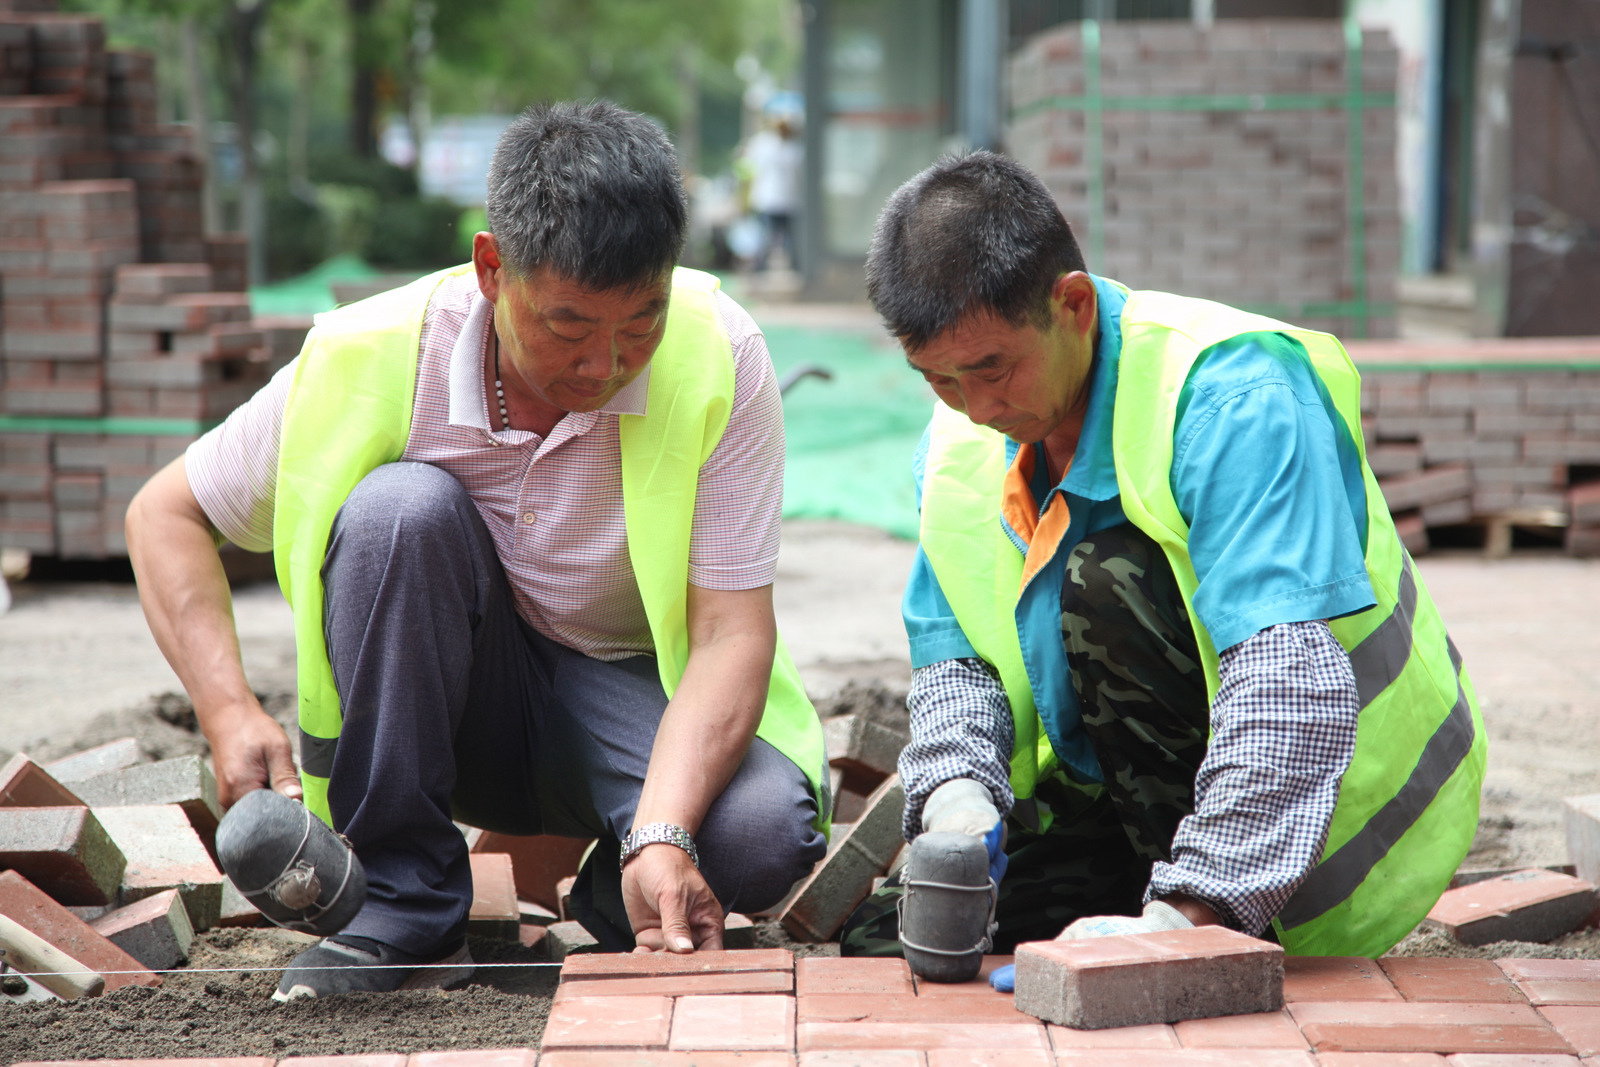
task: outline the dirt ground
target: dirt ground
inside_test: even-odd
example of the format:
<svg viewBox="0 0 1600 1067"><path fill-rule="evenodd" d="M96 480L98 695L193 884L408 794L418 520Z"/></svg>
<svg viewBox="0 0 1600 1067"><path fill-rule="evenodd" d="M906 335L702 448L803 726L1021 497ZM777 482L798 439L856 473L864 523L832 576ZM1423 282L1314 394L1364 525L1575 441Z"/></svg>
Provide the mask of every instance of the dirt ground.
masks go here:
<svg viewBox="0 0 1600 1067"><path fill-rule="evenodd" d="M198 937L189 967L261 967L259 972L173 975L160 991L126 988L97 1000L0 1009L0 1061L113 1057L331 1054L478 1047L538 1046L555 981L555 968L483 968L465 990L353 996L335 1001L274 1005L268 998L280 968L307 940L281 930L214 930ZM1418 563L1476 682L1490 739L1490 765L1477 841L1465 867L1565 864L1560 798L1600 791L1600 611L1600 563L1532 553L1492 562L1467 554L1431 556ZM147 634L132 585L119 582L24 582L15 585L16 607L0 620L0 754L24 749L43 761L132 734L152 760L207 750L189 705ZM851 682L903 690L909 676L897 604L913 548L871 530L824 522L788 522L775 597L785 638L816 696L829 697ZM273 586L237 589L235 601L247 671L268 708L287 725L293 722L293 644L288 610ZM1414 933L1394 951L1407 955L1600 957L1600 931L1583 931L1548 945L1513 943L1468 948L1435 931ZM475 939L472 950L480 963L538 962L537 950ZM793 946L774 925L759 930L762 945L789 944L803 952L837 952L837 946Z"/></svg>

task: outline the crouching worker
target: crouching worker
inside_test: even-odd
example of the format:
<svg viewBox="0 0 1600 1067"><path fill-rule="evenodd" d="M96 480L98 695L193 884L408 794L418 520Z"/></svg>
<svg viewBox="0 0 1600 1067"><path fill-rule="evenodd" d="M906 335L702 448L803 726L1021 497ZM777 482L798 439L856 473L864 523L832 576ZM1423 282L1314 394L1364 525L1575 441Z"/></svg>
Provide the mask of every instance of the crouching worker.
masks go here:
<svg viewBox="0 0 1600 1067"><path fill-rule="evenodd" d="M296 958L277 996L420 987L462 977L470 963L463 941L473 891L466 845L453 820L501 832L598 838L573 894L573 910L607 950L720 948L725 912L770 907L824 854L828 807L821 728L775 631L771 592L779 541L784 435L776 378L760 331L709 275L673 268L685 240L686 202L672 148L645 118L604 103L533 108L508 127L493 156L487 199L490 232L475 235L472 263L322 316L295 362L143 489L128 513L129 542L146 613L158 643L187 688L213 751L224 804L265 786L296 797L350 840L368 875L367 902L345 929ZM243 675L216 538L275 555L279 581L293 608L298 654L300 774L284 732L260 707Z"/></svg>
<svg viewBox="0 0 1600 1067"><path fill-rule="evenodd" d="M980 153L942 161L902 186L883 211L867 263L871 300L940 400L914 462L921 507L920 547L902 605L913 657L912 740L899 761L907 798L903 831L914 843L905 875L859 908L842 937L846 954L900 954L925 972L984 943L990 910L964 907L950 884L986 888L995 866L994 951L1025 941L1222 924L1308 955L1379 956L1415 927L1443 891L1474 838L1487 745L1472 688L1433 602L1398 537L1363 451L1357 373L1337 339L1207 301L1133 289L1088 273L1070 229L1039 179L1014 161ZM977 859L956 872L963 839ZM905 893L903 932L893 905Z"/></svg>

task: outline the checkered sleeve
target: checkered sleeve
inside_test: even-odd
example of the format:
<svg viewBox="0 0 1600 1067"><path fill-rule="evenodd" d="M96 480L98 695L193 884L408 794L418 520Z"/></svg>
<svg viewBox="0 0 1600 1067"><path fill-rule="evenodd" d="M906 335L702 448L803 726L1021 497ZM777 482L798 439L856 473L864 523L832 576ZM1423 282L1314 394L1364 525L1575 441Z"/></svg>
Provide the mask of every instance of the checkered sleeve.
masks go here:
<svg viewBox="0 0 1600 1067"><path fill-rule="evenodd" d="M1265 929L1321 856L1342 778L1355 748L1359 702L1350 660L1324 621L1270 626L1221 654L1219 690L1212 711L1213 738L1196 778L1196 813L1181 820L1172 845L1172 863L1155 863L1145 901L1179 892L1207 902L1232 926L1255 937Z"/></svg>
<svg viewBox="0 0 1600 1067"><path fill-rule="evenodd" d="M898 767L906 797L902 831L908 842L922 832L921 817L924 804L937 786L957 778L971 778L988 787L1001 814L1008 813L1015 800L1009 783L1009 763L1015 732L1010 705L1001 682L987 663L974 657L939 661L914 670L908 701L912 738L899 757Z"/></svg>

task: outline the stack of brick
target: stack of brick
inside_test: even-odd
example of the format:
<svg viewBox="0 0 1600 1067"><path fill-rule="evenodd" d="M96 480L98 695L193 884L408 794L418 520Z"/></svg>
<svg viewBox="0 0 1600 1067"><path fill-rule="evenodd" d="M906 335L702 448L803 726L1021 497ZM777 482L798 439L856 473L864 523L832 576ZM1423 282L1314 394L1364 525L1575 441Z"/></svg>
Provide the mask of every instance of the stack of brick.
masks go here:
<svg viewBox="0 0 1600 1067"><path fill-rule="evenodd" d="M1580 338L1475 341L1433 345L1357 344L1349 346L1363 377L1362 410L1370 463L1402 531L1426 546L1426 529L1465 523L1559 527L1570 522L1568 544L1575 554L1592 553L1600 514L1591 482L1600 475L1600 339Z"/></svg>
<svg viewBox="0 0 1600 1067"><path fill-rule="evenodd" d="M1092 269L1135 286L1215 299L1346 336L1393 337L1400 236L1393 99L1399 55L1385 34L1365 31L1360 46L1360 127L1349 122L1349 84L1354 72L1342 25L1335 21L1227 20L1203 30L1177 22L1110 23L1099 26L1098 77L1080 25L1070 24L1034 36L1012 59L1010 69L1012 119L1007 150L1040 175L1074 228Z"/></svg>

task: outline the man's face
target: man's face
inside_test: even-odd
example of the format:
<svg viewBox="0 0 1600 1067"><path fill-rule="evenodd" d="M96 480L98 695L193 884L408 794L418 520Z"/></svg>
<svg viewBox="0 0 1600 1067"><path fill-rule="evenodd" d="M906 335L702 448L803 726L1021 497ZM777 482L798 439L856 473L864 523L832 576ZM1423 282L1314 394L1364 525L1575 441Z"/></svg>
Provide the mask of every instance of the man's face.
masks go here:
<svg viewBox="0 0 1600 1067"><path fill-rule="evenodd" d="M543 268L521 278L502 268L495 253L492 266L479 262L480 289L494 305L496 330L500 340L500 369L503 380L514 380L541 401L564 412L588 412L601 409L642 372L662 340L671 290L670 273L635 289L593 290Z"/></svg>
<svg viewBox="0 0 1600 1067"><path fill-rule="evenodd" d="M924 376L942 402L972 420L1022 443L1040 442L1056 431L1083 402L1093 351L1092 338L1096 320L1093 284L1082 272L1064 276L1052 292L1048 325L1029 323L1018 327L993 314L970 315L914 353L907 353L907 362Z"/></svg>

